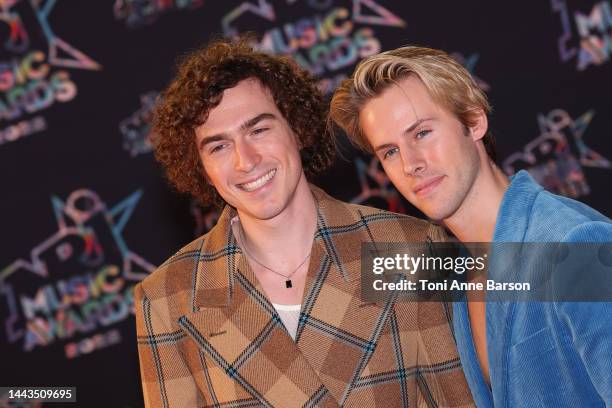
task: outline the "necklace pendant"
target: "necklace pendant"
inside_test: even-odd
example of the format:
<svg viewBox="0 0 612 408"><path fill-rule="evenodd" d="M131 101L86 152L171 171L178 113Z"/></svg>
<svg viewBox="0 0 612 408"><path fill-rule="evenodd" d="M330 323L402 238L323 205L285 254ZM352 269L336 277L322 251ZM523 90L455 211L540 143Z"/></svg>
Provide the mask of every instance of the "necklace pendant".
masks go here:
<svg viewBox="0 0 612 408"><path fill-rule="evenodd" d="M286 279L285 285L286 283L286 288L292 288L292 282L289 278L287 281Z"/></svg>

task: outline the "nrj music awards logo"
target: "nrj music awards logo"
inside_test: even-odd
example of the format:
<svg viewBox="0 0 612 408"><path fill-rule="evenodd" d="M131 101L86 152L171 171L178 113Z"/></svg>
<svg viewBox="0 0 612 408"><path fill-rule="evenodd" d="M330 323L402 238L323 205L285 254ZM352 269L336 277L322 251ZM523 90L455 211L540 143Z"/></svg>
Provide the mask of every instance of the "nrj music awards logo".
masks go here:
<svg viewBox="0 0 612 408"><path fill-rule="evenodd" d="M551 0L552 10L560 16L562 32L558 40L558 46L560 57L564 63L575 59L577 70L582 71L593 65L600 65L608 61L612 52L612 6L609 0L597 2L589 10L583 6L573 8L568 5L568 0Z"/></svg>
<svg viewBox="0 0 612 408"><path fill-rule="evenodd" d="M279 2L274 6L268 0L259 0L255 3L244 2L224 16L221 23L225 36L234 37L241 32L253 30L252 26L247 26L246 21L254 22L253 17L270 27L257 39L256 48L275 55L290 55L301 66L320 78L319 87L326 94L331 93L340 81L346 78L346 74L341 71L350 67L359 60L380 52L381 44L374 29L376 25L403 29L406 24L402 19L373 0L357 0L338 2L333 0L319 1L310 0L302 2L289 1ZM293 7L304 3L313 13L309 15L301 15L291 12ZM277 9L282 6L287 10L283 15L294 15L294 18L281 17Z"/></svg>
<svg viewBox="0 0 612 408"><path fill-rule="evenodd" d="M540 135L527 144L522 151L511 154L503 163L503 168L506 173L511 175L522 169L528 170L537 181L550 191L570 197L576 198L591 193L582 167L590 167L608 169L612 168L612 163L606 158L589 147L584 140L584 134L594 115L594 111L589 111L574 120L565 110L557 109L545 115L539 114L538 119L540 130Z"/></svg>
<svg viewBox="0 0 612 408"><path fill-rule="evenodd" d="M49 19L57 0L0 0L0 145L46 129L47 125L45 118L39 114L57 103L65 103L74 99L77 94L77 86L70 77L69 69L97 70L101 68L99 64L55 34Z"/></svg>
<svg viewBox="0 0 612 408"><path fill-rule="evenodd" d="M122 236L122 232L141 196L141 191L135 192L110 209L95 193L89 190L77 190L71 194L65 202L56 197L51 198L58 230L31 250L29 259L18 259L0 271L0 316L3 324L0 333L8 343L16 345L24 352L31 352L59 345L67 358L73 358L121 342L121 333L117 326L133 313L133 286L154 270L154 266L128 248Z"/></svg>

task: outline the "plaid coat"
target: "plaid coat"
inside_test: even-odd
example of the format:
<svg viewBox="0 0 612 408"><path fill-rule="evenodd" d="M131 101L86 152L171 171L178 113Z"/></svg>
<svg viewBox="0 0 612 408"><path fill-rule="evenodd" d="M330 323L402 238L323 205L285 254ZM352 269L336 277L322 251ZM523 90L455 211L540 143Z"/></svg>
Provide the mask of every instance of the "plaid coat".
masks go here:
<svg viewBox="0 0 612 408"><path fill-rule="evenodd" d="M443 239L443 232L429 222L372 208L343 203L312 187L318 206L318 228L314 239L296 340L291 339L235 241L229 224L236 211L227 207L214 228L207 234L184 247L135 288L138 346L145 403L147 407L386 407L461 407L474 406L460 363L451 329L449 310L444 303L391 302L365 303L360 299L360 258L362 242L421 242L428 238L435 240Z"/></svg>

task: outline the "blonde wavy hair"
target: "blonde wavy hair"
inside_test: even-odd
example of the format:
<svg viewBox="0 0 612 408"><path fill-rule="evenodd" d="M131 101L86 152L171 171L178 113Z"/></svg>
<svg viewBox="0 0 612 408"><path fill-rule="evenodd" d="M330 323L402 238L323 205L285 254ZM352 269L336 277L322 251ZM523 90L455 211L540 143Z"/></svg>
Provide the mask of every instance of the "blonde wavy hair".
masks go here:
<svg viewBox="0 0 612 408"><path fill-rule="evenodd" d="M328 125L331 130L334 123L342 129L355 146L372 154L372 148L367 139L363 134L359 124L359 113L368 101L379 96L392 85L397 85L401 80L413 75L419 78L435 102L448 111L454 114L466 129L474 124L475 114L480 108L486 115L492 111L486 96L466 69L446 53L435 49L413 46L406 46L372 56L359 63L352 77L345 80L340 84L332 98ZM496 159L494 140L491 132L487 131L483 141L487 153L492 161Z"/></svg>

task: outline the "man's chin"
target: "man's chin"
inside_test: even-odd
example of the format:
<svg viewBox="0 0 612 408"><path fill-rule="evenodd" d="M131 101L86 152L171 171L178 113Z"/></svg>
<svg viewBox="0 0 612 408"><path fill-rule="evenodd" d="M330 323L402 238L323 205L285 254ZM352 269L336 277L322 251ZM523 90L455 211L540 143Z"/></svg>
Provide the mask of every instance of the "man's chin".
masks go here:
<svg viewBox="0 0 612 408"><path fill-rule="evenodd" d="M269 205L265 205L257 208L253 207L245 208L241 211L239 208L238 212L254 220L266 221L274 218L279 215L283 210L277 206Z"/></svg>
<svg viewBox="0 0 612 408"><path fill-rule="evenodd" d="M447 211L443 209L435 208L427 207L429 208L421 208L417 207L426 217L432 221L440 223L444 221L449 216Z"/></svg>

